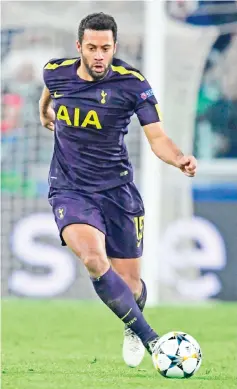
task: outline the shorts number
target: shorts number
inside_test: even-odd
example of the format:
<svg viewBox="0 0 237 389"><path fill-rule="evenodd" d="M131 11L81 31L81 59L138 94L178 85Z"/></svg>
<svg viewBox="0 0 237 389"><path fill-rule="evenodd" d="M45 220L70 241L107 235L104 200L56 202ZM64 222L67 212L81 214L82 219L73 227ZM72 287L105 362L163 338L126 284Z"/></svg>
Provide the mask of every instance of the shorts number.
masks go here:
<svg viewBox="0 0 237 389"><path fill-rule="evenodd" d="M137 240L137 247L139 247L143 238L144 222L144 216L139 216L134 218L134 222L136 230Z"/></svg>

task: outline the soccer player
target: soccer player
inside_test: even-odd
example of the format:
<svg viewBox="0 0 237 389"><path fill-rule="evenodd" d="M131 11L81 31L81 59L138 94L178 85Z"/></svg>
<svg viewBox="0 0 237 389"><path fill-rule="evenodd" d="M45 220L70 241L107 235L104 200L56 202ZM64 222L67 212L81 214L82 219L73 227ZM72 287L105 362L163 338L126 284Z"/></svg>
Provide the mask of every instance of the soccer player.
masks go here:
<svg viewBox="0 0 237 389"><path fill-rule="evenodd" d="M117 26L113 17L102 13L94 13L83 19L79 25L77 47L80 57L69 59L52 59L44 67L44 80L45 84L40 101L40 118L42 125L54 132L54 150L49 175L49 198L63 245L67 245L80 259L87 269L97 295L125 324L123 351L124 360L130 366L138 366L143 359L145 347L151 355L159 336L147 323L142 312L146 302L147 293L146 286L140 275L140 263L143 247L144 208L142 199L133 181L133 173L124 140L132 114L136 114L154 153L165 162L175 166L188 176L195 176L197 162L193 156L185 156L167 136L161 126L158 103L148 82L140 72L120 59L114 58L117 42Z"/></svg>

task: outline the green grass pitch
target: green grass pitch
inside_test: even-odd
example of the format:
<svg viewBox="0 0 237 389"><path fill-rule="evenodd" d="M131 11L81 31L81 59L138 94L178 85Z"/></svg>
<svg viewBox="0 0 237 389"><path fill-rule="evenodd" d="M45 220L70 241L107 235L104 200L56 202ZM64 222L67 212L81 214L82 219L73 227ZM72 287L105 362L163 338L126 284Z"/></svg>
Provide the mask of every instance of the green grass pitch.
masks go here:
<svg viewBox="0 0 237 389"><path fill-rule="evenodd" d="M2 300L2 389L108 389L112 388L129 389L236 389L237 353L236 341L237 337L237 304L218 304L203 306L164 306L145 310L145 315L151 325L161 334L174 330L183 330L194 336L201 345L204 356L203 363L197 375L187 380L166 379L158 374L153 367L151 357L147 354L139 368L133 369L126 367L121 356L122 335L123 325L103 304L72 301L46 301L16 300Z"/></svg>

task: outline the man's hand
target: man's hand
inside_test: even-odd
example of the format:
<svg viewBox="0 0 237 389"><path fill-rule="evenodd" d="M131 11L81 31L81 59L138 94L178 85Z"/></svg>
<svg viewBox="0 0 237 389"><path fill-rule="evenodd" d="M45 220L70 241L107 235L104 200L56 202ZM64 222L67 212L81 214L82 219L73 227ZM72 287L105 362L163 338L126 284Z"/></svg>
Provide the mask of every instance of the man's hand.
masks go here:
<svg viewBox="0 0 237 389"><path fill-rule="evenodd" d="M42 126L47 128L48 129L52 131L54 131L55 113L53 109L54 108L48 107L47 112L44 112L46 113L40 115L40 119Z"/></svg>
<svg viewBox="0 0 237 389"><path fill-rule="evenodd" d="M193 156L182 156L178 159L177 166L186 176L190 177L194 177L196 173L197 165L197 161L195 157Z"/></svg>

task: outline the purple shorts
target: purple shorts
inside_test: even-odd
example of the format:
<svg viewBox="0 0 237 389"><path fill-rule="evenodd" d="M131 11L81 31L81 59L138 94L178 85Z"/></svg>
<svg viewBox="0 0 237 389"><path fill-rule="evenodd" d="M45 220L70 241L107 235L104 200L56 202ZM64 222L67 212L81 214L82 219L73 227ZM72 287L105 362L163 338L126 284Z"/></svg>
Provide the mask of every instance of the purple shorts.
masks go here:
<svg viewBox="0 0 237 389"><path fill-rule="evenodd" d="M62 236L62 232L65 227L71 224L87 224L96 228L105 234L105 240L107 256L115 258L137 258L142 255L143 247L144 209L143 201L134 183L130 183L104 191L93 193L87 193L80 191L73 191L62 189L57 189L51 188L49 194L49 202L51 204L62 242L62 245L66 245Z"/></svg>

